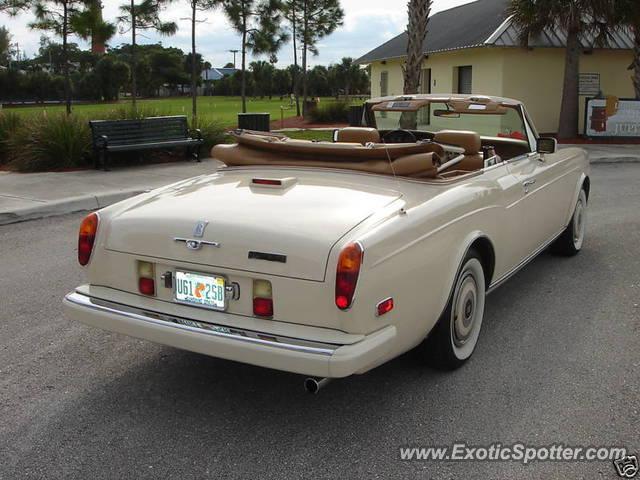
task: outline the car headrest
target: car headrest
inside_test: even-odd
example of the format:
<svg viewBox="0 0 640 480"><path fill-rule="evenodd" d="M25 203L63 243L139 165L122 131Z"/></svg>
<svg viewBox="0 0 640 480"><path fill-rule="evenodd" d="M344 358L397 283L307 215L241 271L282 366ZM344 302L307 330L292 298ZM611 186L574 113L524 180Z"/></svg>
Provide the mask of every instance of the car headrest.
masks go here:
<svg viewBox="0 0 640 480"><path fill-rule="evenodd" d="M375 128L359 127L348 127L337 130L336 141L340 143L358 143L362 144L371 143L378 143L382 140L379 133Z"/></svg>
<svg viewBox="0 0 640 480"><path fill-rule="evenodd" d="M481 149L481 139L479 134L475 132L469 131L443 130L437 133L436 133L433 140L437 143L442 143L457 146L464 149L466 155L471 155L478 154Z"/></svg>

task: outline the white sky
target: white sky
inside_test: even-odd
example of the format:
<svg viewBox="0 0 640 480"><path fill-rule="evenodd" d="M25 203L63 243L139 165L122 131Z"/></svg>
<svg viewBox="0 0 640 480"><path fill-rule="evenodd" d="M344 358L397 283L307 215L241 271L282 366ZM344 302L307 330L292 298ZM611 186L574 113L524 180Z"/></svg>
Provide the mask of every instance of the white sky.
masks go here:
<svg viewBox="0 0 640 480"><path fill-rule="evenodd" d="M342 5L345 11L344 25L322 41L319 47L320 55L310 59L310 66L333 63L346 56L357 58L404 30L406 23L406 0L342 0ZM240 48L239 36L232 30L220 10L201 13L206 22L199 25L197 34L199 46L197 51L202 52L206 60L219 67L233 60L233 56L227 50ZM147 38L139 38L139 43L154 43L161 41L164 45L179 47L186 52L190 50L190 27L187 19L189 12L187 1L176 1L162 13L162 19L176 21L180 29L175 36L162 38L152 33L145 34ZM15 18L10 18L4 14L0 14L0 24L7 27L22 51L30 57L37 53L41 32L30 30L27 25L32 19L31 13L25 13ZM118 14L118 8L123 0L103 0L105 18L113 21ZM471 0L434 0L431 12L436 12L469 2ZM292 47L289 43L278 54L280 67L292 63ZM118 34L109 43L114 46L130 41L128 36ZM79 39L72 39L78 43L84 45Z"/></svg>

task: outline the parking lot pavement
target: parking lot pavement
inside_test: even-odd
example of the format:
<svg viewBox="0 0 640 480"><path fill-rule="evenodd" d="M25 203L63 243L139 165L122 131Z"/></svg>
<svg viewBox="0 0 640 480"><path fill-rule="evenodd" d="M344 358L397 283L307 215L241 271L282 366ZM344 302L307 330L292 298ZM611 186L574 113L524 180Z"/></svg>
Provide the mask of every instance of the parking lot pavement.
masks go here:
<svg viewBox="0 0 640 480"><path fill-rule="evenodd" d="M60 298L84 279L74 259L78 214L0 227L0 446L0 479L42 478L87 479L317 478L536 479L618 478L611 462L537 462L525 466L515 462L468 462L400 461L400 445L433 446L462 441L470 445L507 444L621 445L640 455L640 355L640 255L640 164L594 165L587 238L584 250L575 258L558 258L545 253L488 298L483 332L474 358L458 372L440 373L421 366L411 352L366 374L332 382L315 397L304 394L300 376L205 357L86 327L63 318Z"/></svg>

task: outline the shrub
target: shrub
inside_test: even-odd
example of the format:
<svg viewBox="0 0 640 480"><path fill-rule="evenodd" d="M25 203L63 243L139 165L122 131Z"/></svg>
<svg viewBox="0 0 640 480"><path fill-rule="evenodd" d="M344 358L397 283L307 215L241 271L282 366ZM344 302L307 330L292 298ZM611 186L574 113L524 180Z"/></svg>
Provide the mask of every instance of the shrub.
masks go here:
<svg viewBox="0 0 640 480"><path fill-rule="evenodd" d="M225 128L221 124L216 121L209 120L205 120L200 117L190 125L192 129L200 129L204 142L201 152L203 157L207 157L211 148L215 145L222 143L226 143L228 138L225 132Z"/></svg>
<svg viewBox="0 0 640 480"><path fill-rule="evenodd" d="M74 115L68 116L64 114L49 115L43 114L36 116L30 117L29 121L20 126L6 143L8 148L8 154L10 161L10 167L15 170L26 172L81 167L90 164L91 138L89 128L85 119Z"/></svg>
<svg viewBox="0 0 640 480"><path fill-rule="evenodd" d="M349 103L340 101L336 102L321 103L317 105L317 107L309 112L312 120L317 123L344 123L348 122L349 110Z"/></svg>
<svg viewBox="0 0 640 480"><path fill-rule="evenodd" d="M9 159L8 154L8 141L23 124L23 117L13 112L0 112L0 165L8 163Z"/></svg>

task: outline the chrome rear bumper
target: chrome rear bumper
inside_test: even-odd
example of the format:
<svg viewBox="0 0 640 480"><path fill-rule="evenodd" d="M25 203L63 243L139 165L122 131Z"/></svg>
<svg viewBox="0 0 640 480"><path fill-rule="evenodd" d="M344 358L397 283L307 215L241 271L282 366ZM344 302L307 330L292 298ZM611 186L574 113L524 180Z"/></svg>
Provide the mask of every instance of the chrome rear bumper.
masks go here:
<svg viewBox="0 0 640 480"><path fill-rule="evenodd" d="M229 327L143 309L92 297L78 292L71 292L64 299L65 311L70 318L104 329L208 355L276 369L322 377L342 377L355 373L361 373L385 360L396 333L395 327L390 326L367 336L361 341L351 345L342 345L320 342Z"/></svg>

